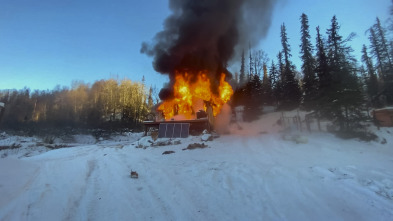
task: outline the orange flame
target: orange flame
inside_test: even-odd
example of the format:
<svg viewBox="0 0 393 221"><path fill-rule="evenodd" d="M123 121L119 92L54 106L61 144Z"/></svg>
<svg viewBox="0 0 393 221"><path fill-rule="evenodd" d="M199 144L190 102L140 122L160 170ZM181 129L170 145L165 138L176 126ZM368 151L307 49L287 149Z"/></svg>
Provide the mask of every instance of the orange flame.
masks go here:
<svg viewBox="0 0 393 221"><path fill-rule="evenodd" d="M187 119L192 119L195 115L195 107L198 100L202 100L210 103L213 110L213 115L215 116L220 113L222 106L229 101L233 93L232 87L225 80L225 75L223 72L221 75L220 82L218 88L218 95L211 92L211 84L210 80L205 72L200 72L197 76L196 81L193 81L188 73L176 73L174 87L173 85L174 94L174 98L170 100L164 101L157 109L162 112L166 120L167 119L171 119L175 114L182 115ZM203 108L206 112L206 105L203 105Z"/></svg>

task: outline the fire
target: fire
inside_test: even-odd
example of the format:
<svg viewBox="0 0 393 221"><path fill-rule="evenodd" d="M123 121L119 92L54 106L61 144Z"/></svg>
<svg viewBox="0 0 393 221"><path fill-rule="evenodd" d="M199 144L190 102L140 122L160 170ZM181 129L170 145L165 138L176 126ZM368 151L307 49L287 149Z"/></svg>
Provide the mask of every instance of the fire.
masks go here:
<svg viewBox="0 0 393 221"><path fill-rule="evenodd" d="M215 116L220 113L222 106L229 101L233 93L232 88L229 83L225 81L225 74L222 72L218 88L218 94L214 94L211 90L211 84L210 80L205 72L200 72L197 76L195 81L187 72L183 73L177 72L175 76L175 82L173 87L174 93L174 98L163 102L158 108L164 115L165 119L171 119L175 114L182 115L187 119L191 119L195 116L195 112L199 110L198 105L203 107L206 112L207 106L208 102L212 108L214 117Z"/></svg>

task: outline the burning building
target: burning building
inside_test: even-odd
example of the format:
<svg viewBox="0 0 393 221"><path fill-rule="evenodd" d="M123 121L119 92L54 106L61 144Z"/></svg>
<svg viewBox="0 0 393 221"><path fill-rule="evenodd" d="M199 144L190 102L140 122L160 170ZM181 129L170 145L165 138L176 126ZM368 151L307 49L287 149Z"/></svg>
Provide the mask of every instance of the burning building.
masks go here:
<svg viewBox="0 0 393 221"><path fill-rule="evenodd" d="M175 81L172 89L173 93L172 97L163 101L163 103L157 109L162 112L165 119L170 119L175 115L180 115L187 119L195 118L198 111L203 110L211 113L215 116L219 113L223 105L229 101L233 93L232 87L229 84L225 79L226 75L222 72L216 94L211 89L211 82L206 71L199 71L198 75L187 72L176 72L175 77Z"/></svg>
<svg viewBox="0 0 393 221"><path fill-rule="evenodd" d="M229 83L232 76L227 68L232 59L236 57L243 48L250 43L258 44L260 38L264 37L270 24L270 17L274 0L169 0L169 6L173 13L164 21L164 30L157 33L152 42L142 44L141 52L153 57L153 66L156 71L169 76L169 83L160 91L159 95L162 102L158 109L166 120L171 119L177 115L185 119L195 119L198 111L203 110L214 116L219 114L224 104L229 102L234 91Z"/></svg>

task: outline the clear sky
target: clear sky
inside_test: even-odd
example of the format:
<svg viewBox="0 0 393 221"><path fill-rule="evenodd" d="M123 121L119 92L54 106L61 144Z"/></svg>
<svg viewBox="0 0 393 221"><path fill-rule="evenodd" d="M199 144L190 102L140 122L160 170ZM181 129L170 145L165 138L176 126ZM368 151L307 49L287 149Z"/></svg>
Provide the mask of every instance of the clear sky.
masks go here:
<svg viewBox="0 0 393 221"><path fill-rule="evenodd" d="M26 86L32 89L51 90L57 85L70 86L73 80L80 80L86 83L92 83L97 80L113 77L124 78L140 81L144 74L147 85L155 85L159 88L167 81L166 77L155 72L151 64L152 58L140 53L140 49L142 41L150 41L158 31L162 30L163 21L169 15L168 2L164 0L53 0L0 0L0 89L21 89ZM300 42L300 16L304 11L308 16L314 45L315 33L315 28L318 24L324 34L329 25L332 16L336 15L341 28L339 33L345 37L351 32L356 32L358 36L351 44L356 53L360 51L362 44L369 44L365 31L373 24L377 15L384 24L388 17L391 0L279 0L274 9L272 24L267 37L261 40L259 48L267 52L270 58L274 58L281 48L280 39L280 25L285 22L293 56L292 59L298 68L300 67L298 50Z"/></svg>

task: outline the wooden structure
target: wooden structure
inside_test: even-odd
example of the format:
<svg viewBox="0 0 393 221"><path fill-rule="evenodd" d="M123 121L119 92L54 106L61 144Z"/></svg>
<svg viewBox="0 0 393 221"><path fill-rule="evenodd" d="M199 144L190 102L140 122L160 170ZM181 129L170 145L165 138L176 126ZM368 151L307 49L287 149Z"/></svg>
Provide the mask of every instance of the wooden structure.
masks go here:
<svg viewBox="0 0 393 221"><path fill-rule="evenodd" d="M393 127L393 107L389 107L391 108L386 108L373 110L373 116L376 126L381 127Z"/></svg>
<svg viewBox="0 0 393 221"><path fill-rule="evenodd" d="M284 112L282 112L280 118L281 126L286 129L296 129L302 131L302 124L301 119L300 117L298 113L296 116L287 117L289 116L284 116Z"/></svg>
<svg viewBox="0 0 393 221"><path fill-rule="evenodd" d="M185 120L179 120L159 121L144 121L143 123L145 128L144 132L145 131L144 135L146 136L148 131L153 128L157 129L158 130L159 129L159 125L163 123L189 123L190 125L190 131L201 130L206 129L210 130L210 126L209 121L207 118L201 118L203 119Z"/></svg>

